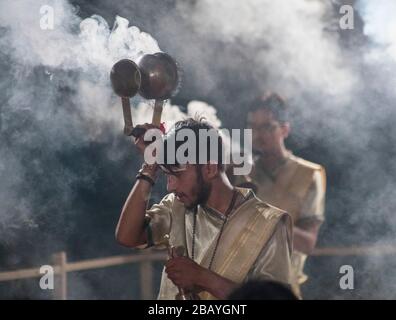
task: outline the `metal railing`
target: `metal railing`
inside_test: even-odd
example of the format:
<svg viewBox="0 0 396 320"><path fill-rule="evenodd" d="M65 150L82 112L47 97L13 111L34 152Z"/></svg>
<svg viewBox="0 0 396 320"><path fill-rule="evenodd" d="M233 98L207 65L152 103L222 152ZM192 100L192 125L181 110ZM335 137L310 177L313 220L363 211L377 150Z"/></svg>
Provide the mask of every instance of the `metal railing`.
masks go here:
<svg viewBox="0 0 396 320"><path fill-rule="evenodd" d="M85 260L74 262L68 262L67 257L65 252L59 252L52 255L52 261L51 265L54 271L55 279L53 294L53 299L62 300L67 300L67 274L71 272L101 268L130 264L139 263L140 275L140 298L145 300L154 298L153 287L153 268L152 263L156 261L165 261L167 257L167 253L163 251L156 251L148 250L147 252L140 254L121 255L104 258ZM396 245L384 244L385 245L367 246L335 247L321 248L316 248L311 256L353 256L376 255L396 255ZM40 267L26 269L21 269L13 271L0 272L0 282L41 277L44 275L40 273Z"/></svg>
<svg viewBox="0 0 396 320"><path fill-rule="evenodd" d="M52 295L53 299L60 300L67 300L67 274L71 272L116 266L130 264L139 263L140 275L140 298L145 300L154 298L153 289L153 268L152 263L155 261L164 261L167 257L167 253L162 251L155 252L151 251L141 254L122 255L96 259L84 260L76 262L68 262L66 252L61 251L52 255L51 263L50 264L53 268L55 277L54 288ZM23 269L5 272L0 272L0 282L42 277L44 275L40 273L40 267Z"/></svg>

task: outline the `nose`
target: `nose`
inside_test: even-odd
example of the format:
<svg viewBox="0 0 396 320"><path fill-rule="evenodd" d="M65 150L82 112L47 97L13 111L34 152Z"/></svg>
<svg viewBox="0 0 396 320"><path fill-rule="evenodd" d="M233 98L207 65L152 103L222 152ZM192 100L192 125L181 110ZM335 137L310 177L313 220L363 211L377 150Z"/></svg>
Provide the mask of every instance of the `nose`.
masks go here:
<svg viewBox="0 0 396 320"><path fill-rule="evenodd" d="M171 193L176 191L177 184L176 177L172 175L167 175L167 190L170 194Z"/></svg>

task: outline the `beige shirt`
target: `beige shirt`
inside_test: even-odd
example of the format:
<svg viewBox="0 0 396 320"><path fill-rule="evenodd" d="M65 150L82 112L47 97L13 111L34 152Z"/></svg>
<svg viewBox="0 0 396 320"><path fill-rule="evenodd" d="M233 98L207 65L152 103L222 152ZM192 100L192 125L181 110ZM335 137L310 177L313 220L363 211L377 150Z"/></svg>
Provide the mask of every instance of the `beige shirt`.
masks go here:
<svg viewBox="0 0 396 320"><path fill-rule="evenodd" d="M257 186L257 197L261 200L274 206L286 211L292 215L295 225L303 227L304 223L312 221L324 222L325 194L326 190L325 171L322 166L307 161L297 157L290 153L285 162L271 172L266 171L260 164L256 162L250 176L251 182ZM293 276L298 284L303 283L307 278L303 271L304 266L307 256L300 252L294 251L292 257ZM246 181L245 177L238 176L233 184L237 185ZM305 170L302 176L296 173L299 169Z"/></svg>
<svg viewBox="0 0 396 320"><path fill-rule="evenodd" d="M193 223L193 212L185 209L181 202L178 201L173 194L169 194L158 204L153 205L151 209L147 211L148 223L148 242L147 247L154 246L161 248L165 234L170 234L170 246L176 246L183 245L186 249L186 255L191 257L192 247ZM280 219L266 244L260 249L260 253L248 272L245 280L256 279L270 279L277 280L286 284L290 283L291 253L292 244L291 233L287 226L288 215L286 215ZM217 239L224 220L224 216L210 208L198 206L195 239L194 260L207 269L209 265L203 263L204 257L212 248ZM245 189L237 189L240 193L239 200L236 207L230 214L224 230L226 230L228 224L239 214L244 214L243 204L249 201L261 202L256 198L251 190ZM158 299L174 299L178 291L177 289L167 277L166 273L163 270L160 290ZM184 219L175 219L175 214L180 211L184 211ZM172 233L184 233L182 237L172 237ZM183 243L172 243L172 239L183 239ZM220 262L216 260L217 253L213 261L213 266ZM279 210L268 206L268 210ZM173 242L177 242L180 240L173 240Z"/></svg>

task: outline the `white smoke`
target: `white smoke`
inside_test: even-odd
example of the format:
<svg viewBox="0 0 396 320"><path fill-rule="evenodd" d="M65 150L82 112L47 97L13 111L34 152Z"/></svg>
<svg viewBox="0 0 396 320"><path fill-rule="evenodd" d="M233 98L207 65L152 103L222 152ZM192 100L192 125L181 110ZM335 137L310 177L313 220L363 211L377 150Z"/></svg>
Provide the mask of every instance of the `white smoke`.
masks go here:
<svg viewBox="0 0 396 320"><path fill-rule="evenodd" d="M34 227L36 215L31 204L37 195L33 192L23 192L23 187L29 186L25 179L33 173L40 174L49 179L38 182L37 194L50 186L55 190L53 198L41 204L40 211L44 214L51 211L55 205L65 214L68 208L72 211L73 205L70 197L77 182L90 184L95 177L94 164L85 177L64 169L61 164L57 167L56 153L94 143L107 143L108 156L111 161L119 160L128 150L122 150L113 141L122 136L123 122L121 100L111 89L109 75L112 65L121 59L126 58L136 61L141 55L161 51L157 42L151 35L130 24L127 19L117 16L112 29L101 15L94 15L85 19L80 18L76 9L65 0L26 0L22 1L0 1L0 52L5 69L0 78L0 87L5 95L5 102L0 111L0 127L3 137L9 137L0 141L0 195L2 204L0 208L0 228L1 240L9 241L18 236L18 230L22 227ZM151 122L152 112L151 103L136 97L132 101L135 124ZM163 119L168 127L188 114L183 113L179 107L166 103L163 114ZM52 7L54 15L54 29L42 29L40 22L42 18L41 6ZM214 108L201 102L202 112L210 114L216 120ZM41 150L40 155L29 161L25 160L36 150ZM50 161L54 166L51 170L46 161Z"/></svg>
<svg viewBox="0 0 396 320"><path fill-rule="evenodd" d="M193 100L188 103L186 112L183 112L181 107L176 105L172 105L168 100L164 105L164 107L161 120L164 124L166 130L168 130L178 121L191 117L193 118L202 117L216 128L220 128L222 123L217 116L217 111L215 107L208 104L206 102ZM152 119L153 111L153 103L140 102L137 106L133 111L132 116L136 124L151 123Z"/></svg>
<svg viewBox="0 0 396 320"><path fill-rule="evenodd" d="M129 26L129 20L117 16L112 30L110 30L108 24L101 16L95 15L82 21L76 13L74 8L66 0L40 0L36 1L30 0L25 1L1 2L0 7L0 22L2 27L7 27L10 33L7 38L10 52L25 65L33 66L40 65L70 69L80 68L84 71L88 70L92 73L94 71L102 72L102 76L108 77L109 68L121 58L137 59L141 54L160 52L157 41L148 34L141 31L136 26ZM41 14L40 9L43 5L53 7L54 19L53 29L42 29L40 25Z"/></svg>
<svg viewBox="0 0 396 320"><path fill-rule="evenodd" d="M341 16L330 1L304 0L293 1L285 0L238 0L177 1L177 8L187 24L202 38L223 44L224 52L213 50L205 54L212 64L195 62L208 85L208 92L216 94L222 93L225 75L231 74L236 82L240 81L240 91L226 102L236 109L243 108L245 101L253 100L254 96L243 99L244 95L259 95L261 90L273 90L287 98L299 121L292 123L292 135L300 149L311 147L310 142L315 142L319 150L326 150L331 159L325 159L329 175L327 213L328 224L324 224L328 244L347 245L348 241L357 244L361 241L372 242L395 242L394 233L396 226L392 217L396 206L394 195L396 172L392 163L388 160L394 152L394 131L392 122L395 116L394 106L396 81L395 73L396 43L396 3L392 0L372 1L368 0L348 1L355 4L355 30L340 30L339 23ZM363 291L368 297L385 297L395 296L388 287L394 287L389 278L383 276L379 289L374 292ZM364 20L364 33L368 38L359 43L353 35L358 35L358 12ZM386 262L375 257L376 265L389 273ZM365 263L371 263L370 258L365 258L358 267L368 273ZM220 74L212 66L220 66L233 72ZM319 293L314 289L309 296L314 297ZM313 154L320 160L321 154Z"/></svg>
<svg viewBox="0 0 396 320"><path fill-rule="evenodd" d="M358 0L356 6L364 21L364 34L369 38L370 44L364 54L364 63L374 71L370 82L370 86L375 87L377 91L382 93L386 97L393 97L392 100L395 98L396 74L396 2L391 0L380 0L376 1Z"/></svg>
<svg viewBox="0 0 396 320"><path fill-rule="evenodd" d="M112 92L109 82L109 73L113 64L122 58L137 59L143 54L159 52L158 42L148 34L129 24L128 20L117 16L112 31L105 20L97 14L81 21L67 1L61 0L50 1L29 1L1 2L0 7L0 26L7 30L6 36L2 38L0 44L3 52L13 57L15 81L19 83L24 81L27 73L36 67L47 67L48 82L49 88L55 91L64 83L76 91L73 101L77 107L70 121L74 122L78 121L85 132L80 136L89 140L98 138L105 123L114 128L123 124L119 111L119 100ZM31 92L27 92L25 104L14 103L13 110L26 109L33 111L33 115L45 117L57 110L61 113L66 112L60 109L66 107L47 104L34 105L28 103ZM40 19L40 9L44 4L54 8L54 18L55 24L53 30L42 30L39 23ZM14 88L10 100L20 97L35 86L25 82L25 90ZM73 76L66 75L62 72L74 72ZM47 94L42 91L38 94ZM64 122L60 121L59 126Z"/></svg>
<svg viewBox="0 0 396 320"><path fill-rule="evenodd" d="M254 76L259 83L265 81L267 86L288 96L298 95L303 89L317 90L319 94L325 94L339 99L349 93L356 81L356 77L342 60L343 56L338 44L336 32L332 34L326 33L323 18L331 9L330 4L324 1L254 0L239 1L235 0L224 1L220 0L203 0L194 2L194 6L187 2L178 1L178 9L192 24L196 32L207 38L214 38L225 42L239 45L246 54L246 58L256 67Z"/></svg>
<svg viewBox="0 0 396 320"><path fill-rule="evenodd" d="M396 2L392 0L379 0L375 1L359 0L357 2L357 8L364 21L364 33L370 38L374 45L374 46L370 52L370 57L374 59L383 59L390 58L396 61Z"/></svg>

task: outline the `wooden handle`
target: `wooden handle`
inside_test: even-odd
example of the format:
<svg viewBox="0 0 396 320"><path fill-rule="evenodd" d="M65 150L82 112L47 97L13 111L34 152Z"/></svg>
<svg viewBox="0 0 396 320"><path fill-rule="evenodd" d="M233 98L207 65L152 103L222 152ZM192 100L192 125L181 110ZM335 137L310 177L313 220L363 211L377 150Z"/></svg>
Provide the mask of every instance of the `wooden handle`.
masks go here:
<svg viewBox="0 0 396 320"><path fill-rule="evenodd" d="M131 110L130 101L128 97L122 97L121 100L122 100L122 104L124 121L124 134L128 136L132 135L133 125Z"/></svg>
<svg viewBox="0 0 396 320"><path fill-rule="evenodd" d="M152 120L152 124L157 125L155 126L160 126L161 121L161 117L164 103L164 100L155 100L154 111Z"/></svg>

